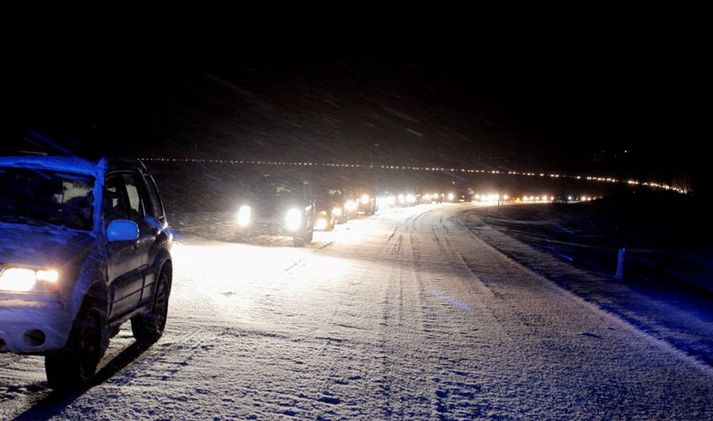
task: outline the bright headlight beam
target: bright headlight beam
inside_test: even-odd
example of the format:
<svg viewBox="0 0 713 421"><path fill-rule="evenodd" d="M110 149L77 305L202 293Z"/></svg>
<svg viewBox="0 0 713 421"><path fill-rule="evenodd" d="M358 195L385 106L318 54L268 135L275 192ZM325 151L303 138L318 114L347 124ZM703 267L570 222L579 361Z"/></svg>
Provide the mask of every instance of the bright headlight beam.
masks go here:
<svg viewBox="0 0 713 421"><path fill-rule="evenodd" d="M299 209L293 208L287 212L285 221L287 229L291 231L297 231L301 227L302 223L302 213Z"/></svg>
<svg viewBox="0 0 713 421"><path fill-rule="evenodd" d="M57 283L59 279L59 273L54 270L38 270L36 273L36 281L43 282L53 283Z"/></svg>
<svg viewBox="0 0 713 421"><path fill-rule="evenodd" d="M40 285L48 283L54 285L59 281L59 274L56 270L46 269L37 270L28 268L9 267L4 270L0 276L0 290L14 292L28 292L37 289L39 283Z"/></svg>
<svg viewBox="0 0 713 421"><path fill-rule="evenodd" d="M250 207L245 205L244 205L239 208L237 220L239 226L244 227L250 224L252 219L252 212Z"/></svg>
<svg viewBox="0 0 713 421"><path fill-rule="evenodd" d="M0 279L0 290L3 290L17 292L26 292L30 291L34 288L36 281L36 273L34 270L22 268L9 268L2 272Z"/></svg>

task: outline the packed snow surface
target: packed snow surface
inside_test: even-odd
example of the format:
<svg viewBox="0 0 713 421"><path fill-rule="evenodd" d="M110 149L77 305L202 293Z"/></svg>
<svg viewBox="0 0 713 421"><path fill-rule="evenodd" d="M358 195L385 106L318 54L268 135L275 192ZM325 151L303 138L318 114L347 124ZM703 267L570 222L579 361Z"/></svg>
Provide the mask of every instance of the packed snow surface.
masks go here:
<svg viewBox="0 0 713 421"><path fill-rule="evenodd" d="M188 234L174 247L175 275L167 332L159 342L147 350L137 349L127 328L113 342L96 386L72 396L53 396L46 386L41 358L0 354L0 418L115 419L271 419L283 417L349 419L518 418L648 418L712 419L713 373L710 367L562 288L497 251L463 226L459 216L466 205L444 205L394 209L371 218L354 220L330 233L318 233L310 248L291 248L289 239L273 241L270 246L200 239Z"/></svg>

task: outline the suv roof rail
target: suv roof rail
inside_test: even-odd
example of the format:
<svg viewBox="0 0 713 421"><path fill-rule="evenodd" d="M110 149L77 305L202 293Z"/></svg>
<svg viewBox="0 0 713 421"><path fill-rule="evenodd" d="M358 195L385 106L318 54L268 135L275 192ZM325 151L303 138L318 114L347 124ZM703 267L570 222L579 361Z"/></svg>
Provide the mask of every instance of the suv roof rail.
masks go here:
<svg viewBox="0 0 713 421"><path fill-rule="evenodd" d="M109 157L107 159L109 166L110 170L123 170L137 168L147 171L147 167L142 161L138 159L120 158L115 158Z"/></svg>
<svg viewBox="0 0 713 421"><path fill-rule="evenodd" d="M21 156L48 156L48 152L39 151L23 150L19 150L18 149L17 154Z"/></svg>

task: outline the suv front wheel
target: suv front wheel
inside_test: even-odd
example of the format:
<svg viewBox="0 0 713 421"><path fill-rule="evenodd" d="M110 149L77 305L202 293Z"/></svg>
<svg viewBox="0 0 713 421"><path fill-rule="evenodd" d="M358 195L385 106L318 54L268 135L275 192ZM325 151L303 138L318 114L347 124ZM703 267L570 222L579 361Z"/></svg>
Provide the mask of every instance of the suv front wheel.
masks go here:
<svg viewBox="0 0 713 421"><path fill-rule="evenodd" d="M314 233L313 228L309 227L305 232L300 235L293 238L293 243L295 247L303 247L309 244L313 241L313 235Z"/></svg>
<svg viewBox="0 0 713 421"><path fill-rule="evenodd" d="M153 308L151 312L147 314L137 315L131 319L131 325L133 334L137 342L149 345L155 343L162 335L166 325L169 297L170 297L171 281L168 270L162 270L157 284L157 288Z"/></svg>
<svg viewBox="0 0 713 421"><path fill-rule="evenodd" d="M45 368L49 387L56 390L66 390L86 386L93 378L96 373L96 369L108 346L108 339L106 325L106 309L101 305L88 299L83 305L78 314L65 349L45 355Z"/></svg>

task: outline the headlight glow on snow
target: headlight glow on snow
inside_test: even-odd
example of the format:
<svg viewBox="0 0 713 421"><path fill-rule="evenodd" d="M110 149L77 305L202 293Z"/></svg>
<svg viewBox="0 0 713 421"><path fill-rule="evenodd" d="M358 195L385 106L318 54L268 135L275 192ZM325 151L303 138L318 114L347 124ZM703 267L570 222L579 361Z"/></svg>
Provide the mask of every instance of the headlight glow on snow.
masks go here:
<svg viewBox="0 0 713 421"><path fill-rule="evenodd" d="M291 231L296 231L301 227L302 223L302 212L298 209L292 207L287 213L285 221L287 229Z"/></svg>
<svg viewBox="0 0 713 421"><path fill-rule="evenodd" d="M0 290L15 292L29 292L35 290L51 290L56 289L56 285L59 279L59 273L54 270L38 270L27 268L10 267L2 271L0 278Z"/></svg>
<svg viewBox="0 0 713 421"><path fill-rule="evenodd" d="M251 223L252 215L251 207L244 205L239 208L237 221L239 226L244 227L250 224Z"/></svg>

